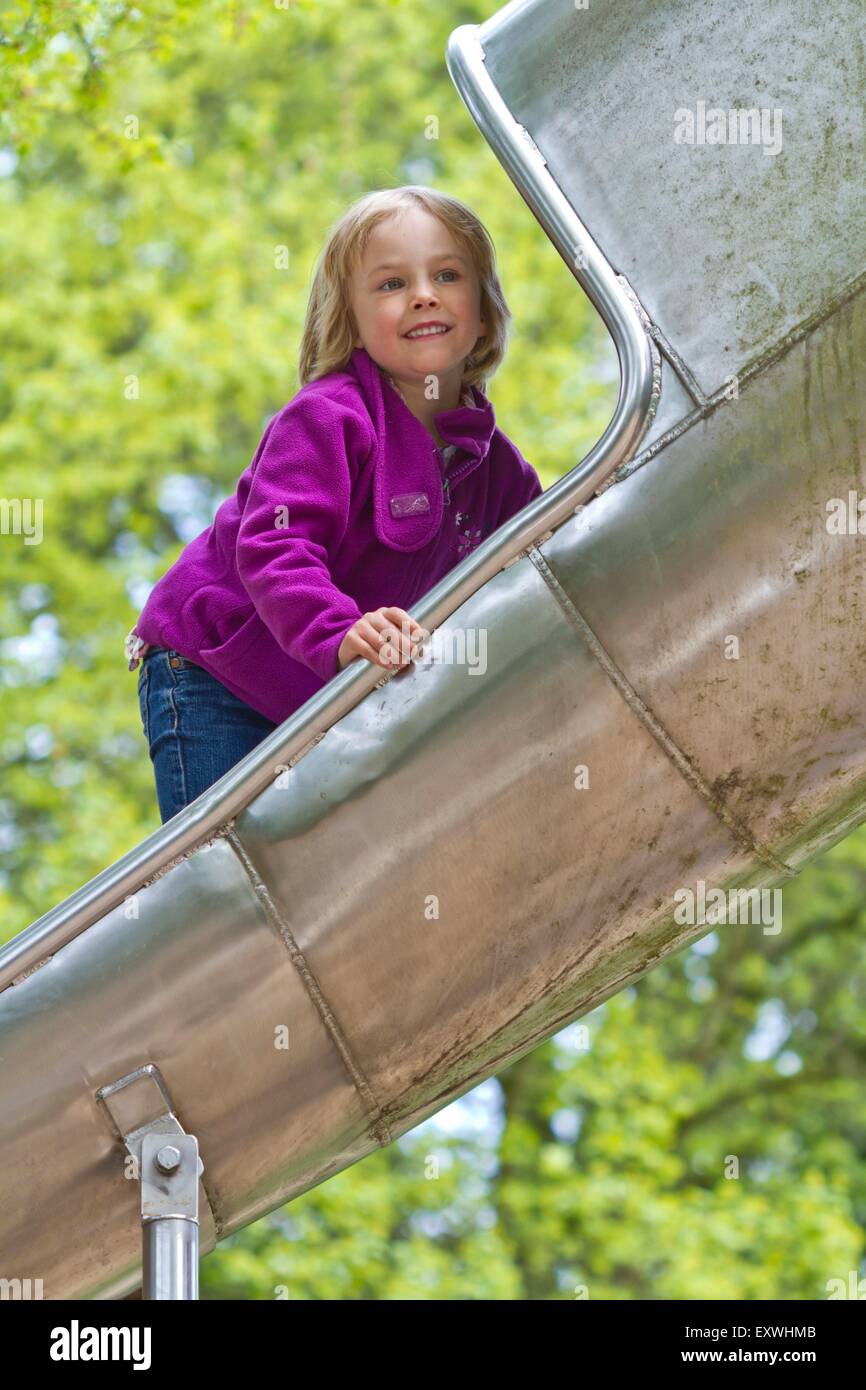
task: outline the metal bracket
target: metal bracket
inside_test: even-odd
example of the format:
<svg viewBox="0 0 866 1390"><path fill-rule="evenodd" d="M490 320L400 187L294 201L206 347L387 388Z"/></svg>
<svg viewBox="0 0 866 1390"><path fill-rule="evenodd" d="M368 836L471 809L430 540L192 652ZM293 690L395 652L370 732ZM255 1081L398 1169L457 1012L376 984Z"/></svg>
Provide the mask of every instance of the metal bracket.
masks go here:
<svg viewBox="0 0 866 1390"><path fill-rule="evenodd" d="M199 1244L199 1188L204 1169L195 1136L187 1135L175 1114L169 1093L158 1067L147 1064L96 1091L97 1102L103 1107L112 1129L134 1159L136 1176L140 1178L142 1237L142 1298L146 1299L197 1299ZM216 1224L206 1191L201 1184L203 1253L215 1248Z"/></svg>

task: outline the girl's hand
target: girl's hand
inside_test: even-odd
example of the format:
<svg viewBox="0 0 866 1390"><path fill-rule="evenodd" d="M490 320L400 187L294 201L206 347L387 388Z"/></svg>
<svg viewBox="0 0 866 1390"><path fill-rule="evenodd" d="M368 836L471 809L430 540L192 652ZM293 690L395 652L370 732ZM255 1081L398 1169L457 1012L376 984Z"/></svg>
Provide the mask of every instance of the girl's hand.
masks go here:
<svg viewBox="0 0 866 1390"><path fill-rule="evenodd" d="M418 655L418 645L430 635L406 611L394 606L386 606L365 614L345 634L338 651L338 668L342 669L357 657L363 657L387 670L405 665Z"/></svg>

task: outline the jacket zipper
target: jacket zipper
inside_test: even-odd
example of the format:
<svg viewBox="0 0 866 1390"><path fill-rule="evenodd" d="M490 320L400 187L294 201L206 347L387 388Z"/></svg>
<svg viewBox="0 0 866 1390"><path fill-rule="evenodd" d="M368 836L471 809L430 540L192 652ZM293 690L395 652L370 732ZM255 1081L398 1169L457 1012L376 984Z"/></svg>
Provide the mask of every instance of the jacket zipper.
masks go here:
<svg viewBox="0 0 866 1390"><path fill-rule="evenodd" d="M438 446L434 446L434 455L437 460L437 465L442 473L442 482L443 500L446 507L450 507L450 480L443 469L444 461L442 453Z"/></svg>
<svg viewBox="0 0 866 1390"><path fill-rule="evenodd" d="M415 587L419 573L426 558L430 546L439 539L440 532L428 546L422 547L416 555L411 574L406 583L407 592L413 596L406 601L413 604L416 600ZM452 482L457 481L471 468L475 461L471 456L464 464L455 469L453 475L444 475L442 484L444 504L449 509L451 504L450 489ZM434 447L434 453L438 456L440 451Z"/></svg>
<svg viewBox="0 0 866 1390"><path fill-rule="evenodd" d="M470 458L465 463L454 470L452 474L445 474L443 477L443 497L445 506L450 508L451 502L450 488L452 484L460 479L463 475L474 463L474 459ZM435 452L439 453L438 448Z"/></svg>
<svg viewBox="0 0 866 1390"><path fill-rule="evenodd" d="M412 596L407 602L414 602L415 588L419 573L427 557L427 552L439 539L440 532L426 546L422 546L416 556L410 575L407 579L407 590ZM445 508L450 507L450 478L445 474L442 480L443 497ZM441 467L441 455L438 447L434 446L433 451L437 461L437 466Z"/></svg>

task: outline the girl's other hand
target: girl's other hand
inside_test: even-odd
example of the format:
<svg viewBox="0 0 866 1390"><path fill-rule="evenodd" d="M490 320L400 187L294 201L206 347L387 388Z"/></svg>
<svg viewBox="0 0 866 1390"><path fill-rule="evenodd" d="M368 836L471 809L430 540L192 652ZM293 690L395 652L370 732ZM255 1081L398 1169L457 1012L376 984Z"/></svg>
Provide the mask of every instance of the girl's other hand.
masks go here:
<svg viewBox="0 0 866 1390"><path fill-rule="evenodd" d="M387 670L403 666L418 655L418 646L430 635L406 611L394 606L384 606L374 611L366 613L345 634L338 651L338 668L342 669L357 657L363 657Z"/></svg>

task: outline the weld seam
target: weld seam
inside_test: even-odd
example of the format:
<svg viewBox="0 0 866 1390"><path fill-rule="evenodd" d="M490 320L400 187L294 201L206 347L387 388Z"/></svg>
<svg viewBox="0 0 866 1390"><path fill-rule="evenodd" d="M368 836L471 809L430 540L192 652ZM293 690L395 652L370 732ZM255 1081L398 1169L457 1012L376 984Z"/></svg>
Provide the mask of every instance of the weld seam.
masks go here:
<svg viewBox="0 0 866 1390"><path fill-rule="evenodd" d="M702 408L706 407L709 399L700 386L697 380L681 356L672 345L658 326L652 322L649 330L651 335L659 345L659 349L679 378L684 388L698 406Z"/></svg>
<svg viewBox="0 0 866 1390"><path fill-rule="evenodd" d="M574 604L552 571L545 557L534 547L527 553L557 602L629 708L645 727L680 774L703 799L713 813L748 851L782 876L793 877L798 873L768 847L761 844L747 826L732 813L635 690Z"/></svg>
<svg viewBox="0 0 866 1390"><path fill-rule="evenodd" d="M736 380L738 390L763 374L860 294L866 287L866 271L851 281L844 289L820 309L797 325L740 371L732 374ZM669 445L676 441L696 424L707 418L721 405L730 401L730 384L725 384L709 396L703 396L704 403L672 426L633 458L620 465L611 476L614 483L622 482ZM686 365L675 355L670 360L688 390L688 384L683 374ZM674 351L653 326L652 333L659 340L665 356Z"/></svg>
<svg viewBox="0 0 866 1390"><path fill-rule="evenodd" d="M268 887L261 877L234 829L229 827L224 834L241 862L270 922L276 927L292 962L314 1006L317 1010L371 1119L371 1132L381 1146L392 1142L393 1137L383 1115L382 1110L362 1069L354 1057L341 1028L318 982L274 900Z"/></svg>

